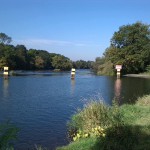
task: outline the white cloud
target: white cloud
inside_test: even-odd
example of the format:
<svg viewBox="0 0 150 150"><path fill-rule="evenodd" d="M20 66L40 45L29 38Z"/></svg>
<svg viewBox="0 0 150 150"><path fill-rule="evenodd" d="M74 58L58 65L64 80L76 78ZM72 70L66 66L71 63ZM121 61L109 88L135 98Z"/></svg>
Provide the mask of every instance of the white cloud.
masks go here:
<svg viewBox="0 0 150 150"><path fill-rule="evenodd" d="M44 39L26 39L22 40L14 40L17 45L17 43L28 44L37 45L41 44L48 45L66 45L71 44L71 42L65 41L50 40Z"/></svg>
<svg viewBox="0 0 150 150"><path fill-rule="evenodd" d="M97 46L101 46L97 44L92 44L88 42L87 44L87 42L83 43L78 43L67 41L56 40L42 39L29 39L17 40L18 39L14 40L14 44L22 44L28 46L37 46L35 47L40 46L41 48L41 45L50 46L68 46L83 47Z"/></svg>
<svg viewBox="0 0 150 150"><path fill-rule="evenodd" d="M86 60L95 60L95 58L101 55L102 55L103 52L100 50L104 50L103 45L102 45L92 42L87 41L79 42L66 41L60 40L42 39L22 39L20 40L16 39L15 41L14 39L12 44L17 45L17 44L24 45L25 45L27 49L35 49L46 50L52 53L58 53L70 58L72 60L77 60L81 59Z"/></svg>

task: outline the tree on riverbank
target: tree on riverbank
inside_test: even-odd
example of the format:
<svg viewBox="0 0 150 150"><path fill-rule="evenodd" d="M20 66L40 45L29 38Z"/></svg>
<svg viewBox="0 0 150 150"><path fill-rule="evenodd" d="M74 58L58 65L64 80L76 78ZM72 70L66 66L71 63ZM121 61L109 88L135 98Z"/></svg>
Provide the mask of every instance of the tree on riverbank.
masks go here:
<svg viewBox="0 0 150 150"><path fill-rule="evenodd" d="M0 33L0 69L2 70L4 66L9 66L10 69L15 70L39 70L55 69L66 70L70 70L72 66L72 63L70 59L62 55L53 53L49 53L49 52L45 50L41 50L31 49L27 50L27 49L24 45L20 45L14 46L15 45L10 45L11 39L12 38L3 33Z"/></svg>
<svg viewBox="0 0 150 150"><path fill-rule="evenodd" d="M113 37L111 39L110 46L105 50L104 54L104 58L105 60L103 65L110 61L113 65L112 70L116 64L120 64L123 65L123 72L126 73L137 73L145 71L148 64L149 66L150 62L150 41L149 37L150 33L150 25L144 24L140 22L137 22L133 24L124 25L120 27L118 31L114 33ZM101 66L97 67L97 72L101 73L102 71L103 73L103 67L100 65ZM96 66L96 61L95 64Z"/></svg>
<svg viewBox="0 0 150 150"><path fill-rule="evenodd" d="M92 69L93 67L93 63L95 62L91 61L78 60L73 62L73 67L77 69Z"/></svg>
<svg viewBox="0 0 150 150"><path fill-rule="evenodd" d="M0 33L0 43L3 44L8 44L12 41L11 37L10 37L4 33Z"/></svg>
<svg viewBox="0 0 150 150"><path fill-rule="evenodd" d="M52 66L57 69L64 70L70 70L72 68L72 64L69 58L65 57L61 55L56 55L58 56L54 56L52 59Z"/></svg>
<svg viewBox="0 0 150 150"><path fill-rule="evenodd" d="M14 46L15 45L10 45L11 39L12 38L3 33L0 33L0 70L2 70L4 66L9 66L10 69L15 70L45 70L52 69L65 70L69 70L73 67L79 69L91 69L92 67L93 62L92 61L88 61L80 60L72 62L70 59L62 55L54 53L49 53L48 51L44 50L29 49L29 51L24 45L20 45Z"/></svg>

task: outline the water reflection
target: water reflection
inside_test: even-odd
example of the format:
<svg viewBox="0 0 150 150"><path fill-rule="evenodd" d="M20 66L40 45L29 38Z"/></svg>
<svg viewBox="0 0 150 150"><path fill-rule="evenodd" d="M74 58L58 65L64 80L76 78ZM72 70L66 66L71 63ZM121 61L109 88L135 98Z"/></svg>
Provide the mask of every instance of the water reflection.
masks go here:
<svg viewBox="0 0 150 150"><path fill-rule="evenodd" d="M3 83L3 93L4 97L8 97L9 92L8 94L9 81L9 78L4 78Z"/></svg>
<svg viewBox="0 0 150 150"><path fill-rule="evenodd" d="M121 95L121 86L122 82L121 79L117 78L119 79L116 79L115 84L115 89L114 87L115 93L115 99L118 100L118 101L120 105Z"/></svg>
<svg viewBox="0 0 150 150"><path fill-rule="evenodd" d="M86 71L82 71L78 70L75 80L70 80L70 72L64 73L51 73L47 72L48 76L29 75L27 76L11 76L8 80L4 80L3 77L0 77L0 120L10 119L15 123L17 127L21 128L19 135L21 140L17 141L16 145L16 149L20 150L33 149L34 143L43 145L49 149L55 149L56 145L58 146L66 144L66 124L70 117L76 112L77 108L82 108L87 101L84 99L88 100L91 98L95 98L96 94L96 99L102 96L106 104L110 104L115 95L119 99L121 104L130 102L130 101L134 102L136 98L145 94L150 94L150 79L136 78L132 78L124 77L120 79L116 79L115 77L100 76L96 76L91 74ZM97 94L100 93L100 96Z"/></svg>
<svg viewBox="0 0 150 150"><path fill-rule="evenodd" d="M75 80L73 78L71 81L71 95L74 95L75 87Z"/></svg>

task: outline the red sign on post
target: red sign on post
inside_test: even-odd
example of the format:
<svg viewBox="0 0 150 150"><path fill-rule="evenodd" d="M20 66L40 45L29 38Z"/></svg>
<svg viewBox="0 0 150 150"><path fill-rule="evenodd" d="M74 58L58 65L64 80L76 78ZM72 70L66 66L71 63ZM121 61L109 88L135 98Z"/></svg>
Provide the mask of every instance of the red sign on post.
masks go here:
<svg viewBox="0 0 150 150"><path fill-rule="evenodd" d="M116 65L116 69L119 70L123 69L122 68L122 65Z"/></svg>
<svg viewBox="0 0 150 150"><path fill-rule="evenodd" d="M117 73L117 78L120 78L120 70L122 69L122 65L116 65Z"/></svg>

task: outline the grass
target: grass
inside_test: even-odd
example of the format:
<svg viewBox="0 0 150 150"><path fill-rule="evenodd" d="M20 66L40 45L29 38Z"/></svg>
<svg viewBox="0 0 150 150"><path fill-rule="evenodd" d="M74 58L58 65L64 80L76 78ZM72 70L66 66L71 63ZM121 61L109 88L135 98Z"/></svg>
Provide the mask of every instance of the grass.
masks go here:
<svg viewBox="0 0 150 150"><path fill-rule="evenodd" d="M142 97L140 97L138 98L136 104L142 106L140 105L145 106L150 106L150 95L146 95Z"/></svg>
<svg viewBox="0 0 150 150"><path fill-rule="evenodd" d="M1 124L0 125L0 150L14 150L13 145L13 141L17 139L17 134L19 130L18 128L17 128L13 125L8 122L5 123Z"/></svg>
<svg viewBox="0 0 150 150"><path fill-rule="evenodd" d="M61 147L56 149L59 150L95 150L98 145L97 146L98 140L98 139L93 137L93 138L82 139L79 141L73 142L67 146Z"/></svg>
<svg viewBox="0 0 150 150"><path fill-rule="evenodd" d="M91 130L90 129L98 125L104 128L106 133L106 137L90 136L86 138L80 138L76 141L72 142L67 146L57 148L57 150L113 150L124 150L128 149L133 150L145 150L149 149L150 145L150 95L147 95L137 100L136 104L132 105L125 104L120 107L119 107L115 104L111 107L105 105L100 102L92 102L85 106L86 107L82 110L78 111L78 113L73 116L69 124L69 130L72 135L76 134L79 130L84 132L91 132ZM88 134L91 135L90 133Z"/></svg>
<svg viewBox="0 0 150 150"><path fill-rule="evenodd" d="M44 146L36 145L35 146L35 150L47 150L49 149L42 147Z"/></svg>
<svg viewBox="0 0 150 150"><path fill-rule="evenodd" d="M110 123L109 119L106 120L107 117L108 119L109 107L106 107L108 106L102 104L99 100L99 102L92 101L92 102L86 105L85 106L83 110L79 110L78 113L73 116L71 121L69 123L69 130L77 130L79 129L83 131L88 131L92 128L98 125L105 126L109 124Z"/></svg>

